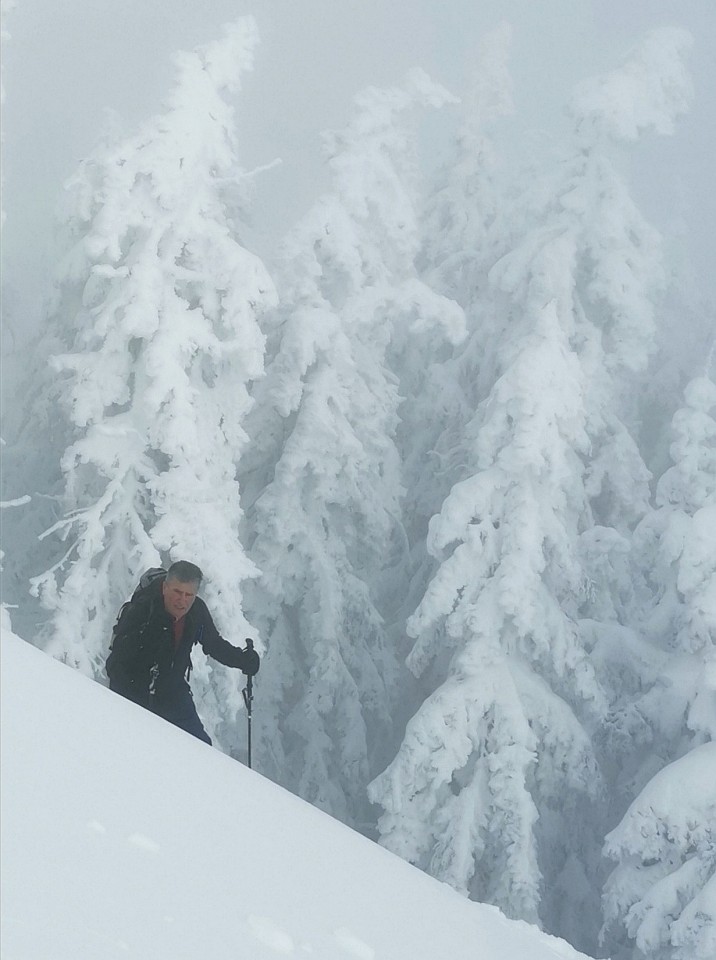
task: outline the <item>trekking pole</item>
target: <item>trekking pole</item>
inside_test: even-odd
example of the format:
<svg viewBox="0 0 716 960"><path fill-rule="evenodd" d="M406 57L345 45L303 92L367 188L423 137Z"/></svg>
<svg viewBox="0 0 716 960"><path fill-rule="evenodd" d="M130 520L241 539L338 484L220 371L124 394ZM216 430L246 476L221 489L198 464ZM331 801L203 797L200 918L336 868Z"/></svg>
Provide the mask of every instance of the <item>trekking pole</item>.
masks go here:
<svg viewBox="0 0 716 960"><path fill-rule="evenodd" d="M247 711L248 739L248 766L251 770L252 764L252 744L251 733L253 689L253 676L247 676L247 684L243 691L243 697ZM253 650L253 641L247 637L246 643L248 650Z"/></svg>

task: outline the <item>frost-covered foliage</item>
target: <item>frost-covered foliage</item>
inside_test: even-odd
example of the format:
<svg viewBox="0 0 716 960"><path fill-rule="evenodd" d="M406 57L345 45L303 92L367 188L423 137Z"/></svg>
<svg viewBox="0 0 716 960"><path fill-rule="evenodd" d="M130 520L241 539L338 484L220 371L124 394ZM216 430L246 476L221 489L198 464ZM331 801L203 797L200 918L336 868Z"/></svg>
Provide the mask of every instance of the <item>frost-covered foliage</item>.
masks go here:
<svg viewBox="0 0 716 960"><path fill-rule="evenodd" d="M704 359L713 354L716 337L716 305L700 302L690 280L678 275L671 279L669 291L662 304L660 312L670 320L659 324L657 331L657 351L640 399L641 446L645 460L652 474L658 478L671 466L672 420L675 411L681 404L686 386L703 367Z"/></svg>
<svg viewBox="0 0 716 960"><path fill-rule="evenodd" d="M628 184L619 169L618 146L649 132L671 132L675 120L689 102L690 86L682 60L690 35L666 29L647 37L621 69L581 85L571 104L581 150L573 162L572 184L560 198L566 214L585 223L580 238L583 275L580 282L582 304L594 332L586 335L581 351L590 389L588 430L591 438L590 492L597 520L620 531L628 528L645 513L648 476L633 438L628 433L632 411L626 396L635 374L646 369L655 335L655 308L664 283L660 236L643 218L629 194Z"/></svg>
<svg viewBox="0 0 716 960"><path fill-rule="evenodd" d="M11 624L8 606L5 602L0 602L0 633L5 634L11 632ZM30 499L27 495L16 500L8 501L0 501L0 512L12 508L23 507L28 503ZM3 563L5 555L4 549L0 548L0 573L4 573ZM4 442L0 437L0 453L4 446Z"/></svg>
<svg viewBox="0 0 716 960"><path fill-rule="evenodd" d="M619 861L605 888L605 943L628 957L632 940L636 945L636 956L670 960L711 957L716 947L716 835L716 759L713 742L716 738L716 445L716 385L704 375L688 384L683 405L673 418L672 467L659 479L655 509L643 520L635 534L635 551L643 572L650 601L643 616L643 631L651 645L650 670L643 672L644 690L624 706L618 725L626 742L624 767L618 788L629 796L642 789L619 826L607 839L606 854Z"/></svg>
<svg viewBox="0 0 716 960"><path fill-rule="evenodd" d="M716 541L716 387L710 376L700 376L687 385L683 404L673 418L672 466L662 475L657 486L655 509L646 516L635 532L634 549L637 570L641 575L640 594L644 604L641 615L641 628L650 643L651 662L643 692L626 704L623 710L624 735L628 740L632 764L629 778L622 777L621 787L633 795L648 779L658 758L665 764L695 745L716 738L716 691L714 675L716 660L716 557L713 546Z"/></svg>
<svg viewBox="0 0 716 960"><path fill-rule="evenodd" d="M255 572L238 542L240 507L234 468L245 439L242 424L249 405L248 382L262 374L264 340L256 315L275 298L272 283L260 261L238 242L236 218L242 191L230 94L238 92L241 73L250 68L257 39L253 21L245 18L226 28L223 39L176 58L177 82L163 114L145 124L136 136L102 143L67 185L67 216L73 241L59 273L60 298L53 322L66 349L52 361L75 438L62 457L65 516L50 533L60 533L68 544L65 554L33 584L52 617L48 630L50 650L89 674L100 675L113 614L142 569L164 558L190 558L206 571L212 608L222 630L241 639L247 630L241 607L241 583ZM230 713L231 699L221 689L219 715Z"/></svg>
<svg viewBox="0 0 716 960"><path fill-rule="evenodd" d="M705 357L713 345L712 315L677 312L659 236L633 201L627 154L650 133L671 133L692 96L683 60L691 39L680 29L657 30L636 47L622 67L579 85L570 102L572 134L542 166L514 155L509 26L502 24L480 45L471 90L462 104L418 70L397 86L360 93L348 126L325 139L329 188L286 238L275 266L277 294L263 264L241 244L247 176L239 169L232 103L257 42L251 18L228 27L224 39L177 58L177 84L164 112L130 137L109 133L66 186L67 243L51 319L37 354L54 360L31 378L22 429L13 432L4 497L20 506L7 514L5 589L26 587L28 567L45 571L33 584L51 618L39 641L90 675L100 676L113 615L143 567L184 556L205 568L209 605L229 640L254 627L265 652L256 685L255 753L257 769L464 892L597 951L604 891L604 946L618 960L691 960L713 954L713 742L716 725L716 389ZM237 678L201 661L195 675L202 716L223 749L237 753ZM416 119L427 105L460 113L453 151L426 198ZM670 324L690 346L669 359ZM666 470L668 422L677 408Z"/></svg>
<svg viewBox="0 0 716 960"><path fill-rule="evenodd" d="M542 890L534 829L541 807L570 805L569 792L590 791L598 786L598 775L588 736L573 710L580 703L599 715L603 706L598 684L580 646L571 599L581 589L576 537L587 510L579 455L586 447L580 367L568 346L572 313L569 251L558 240L536 258L525 286L521 330L510 362L467 430L473 439L472 474L454 486L430 528L428 547L441 563L407 629L417 639L408 663L419 674L432 664L441 682L410 723L398 757L372 787L372 797L387 809L379 825L385 845L474 897L496 903L510 914L536 920Z"/></svg>
<svg viewBox="0 0 716 960"><path fill-rule="evenodd" d="M638 445L638 388L646 374L655 343L659 309L662 305L664 266L661 239L632 201L620 157L628 143L650 132L671 132L676 117L687 108L691 88L681 60L690 42L682 31L666 29L653 33L635 49L623 67L580 85L571 102L580 149L567 166L567 176L560 190L560 205L579 243L579 267L576 273L579 304L577 344L584 375L589 450L586 483L593 521L580 533L580 548L586 576L586 590L580 606L580 630L617 717L624 698L637 694L652 675L653 659L640 637L638 579L634 574L632 530L649 513L649 474ZM615 787L618 762L613 755L627 734L611 715L609 724L595 734L607 743L601 757L609 772L610 790Z"/></svg>
<svg viewBox="0 0 716 960"><path fill-rule="evenodd" d="M584 818L601 785L591 738L605 720L609 697L589 658L582 622L584 616L621 623L626 583L617 580L631 529L648 508L648 475L629 427L623 385L648 362L661 267L658 236L638 212L617 163L618 142L650 126L661 131L684 104L677 61L683 36L667 33L641 47L622 70L582 87L573 104L578 149L552 175L525 190L519 218L529 228L491 270L480 308L491 335L481 340L481 357L470 342L473 369L495 371L489 394L462 428L463 473L430 524L427 547L440 564L407 628L416 641L408 662L434 689L410 723L397 758L372 786L372 797L386 809L379 823L383 843L473 896L495 902L512 915L538 918L571 937L580 936L573 920L597 894L591 877L599 839L584 832ZM621 81L650 68L666 71L640 85ZM628 133L615 119L615 107L640 118ZM651 104L652 89L662 82L673 92ZM622 97L606 96L615 83ZM665 56L650 56L654 42Z"/></svg>
<svg viewBox="0 0 716 960"><path fill-rule="evenodd" d="M577 88L573 102L574 112L579 118L579 130L587 142L602 138L614 141L636 141L644 131L652 130L660 134L673 134L678 116L689 111L693 93L692 82L684 59L694 42L690 32L678 28L668 27L653 30L634 49L622 67L593 80L586 81Z"/></svg>
<svg viewBox="0 0 716 960"><path fill-rule="evenodd" d="M711 741L695 748L685 756L669 765L655 775L632 804L618 827L607 836L606 853L620 864L609 879L605 891L605 915L608 928L612 925L622 928L635 946L635 950L609 954L615 957L627 956L635 960L711 960L716 954L716 743ZM712 681L716 681L716 669L711 665Z"/></svg>
<svg viewBox="0 0 716 960"><path fill-rule="evenodd" d="M400 503L401 487L395 436L399 398L396 378L387 367L387 350L394 337L416 335L429 323L459 329L462 311L418 281L413 263L418 244L411 118L417 106L440 106L448 95L418 71L399 88L367 90L356 99L354 118L344 131L326 140L333 185L286 241L280 278L281 300L266 379L255 390L256 407L249 428L254 447L246 497L256 496L249 513L253 558L263 575L251 592L251 611L268 639L268 654L259 684L262 699L273 707L261 713L258 751L266 771L304 797L352 823L365 816L367 781L385 759L396 673L395 655L387 645L384 613L397 586L392 572L404 548Z"/></svg>
<svg viewBox="0 0 716 960"><path fill-rule="evenodd" d="M716 518L716 386L710 377L702 376L691 381L685 391L683 404L672 420L674 439L671 448L673 465L659 480L656 495L656 508L639 526L635 538L653 605L647 614L646 630L665 652L698 653L714 645L716 625L716 559L713 549ZM716 736L716 723L706 723L703 731L712 737Z"/></svg>
<svg viewBox="0 0 716 960"><path fill-rule="evenodd" d="M422 226L423 242L419 262L434 284L458 301L466 309L478 303L485 286L485 272L496 258L491 245L505 242L498 226L508 226L500 219L504 200L499 155L490 133L501 118L513 113L512 84L509 63L512 30L508 23L503 23L482 40L477 52L476 65L468 95L461 106L461 120L450 159L438 173L435 188L427 204Z"/></svg>
<svg viewBox="0 0 716 960"><path fill-rule="evenodd" d="M505 179L491 135L496 124L512 110L511 85L508 68L511 28L503 23L481 42L468 98L460 107L460 124L449 160L441 169L421 217L421 247L417 261L422 276L429 285L460 304L465 314L465 335L446 341L440 328L430 328L404 342L393 362L400 375L402 402L398 435L406 494L405 503L406 527L418 570L423 565L428 520L436 513L465 462L461 446L464 427L494 381L485 349L495 324L500 322L489 310L487 291L489 270L507 248L509 235Z"/></svg>

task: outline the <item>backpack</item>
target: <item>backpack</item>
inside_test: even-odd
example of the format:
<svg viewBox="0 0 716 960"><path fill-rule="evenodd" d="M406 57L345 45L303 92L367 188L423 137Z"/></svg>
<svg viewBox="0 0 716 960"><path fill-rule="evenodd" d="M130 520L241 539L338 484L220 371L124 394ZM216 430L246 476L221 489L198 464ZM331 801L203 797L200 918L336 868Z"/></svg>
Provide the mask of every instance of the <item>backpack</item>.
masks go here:
<svg viewBox="0 0 716 960"><path fill-rule="evenodd" d="M113 627L109 649L109 654L106 661L105 670L110 682L110 689L118 689L113 678L115 662L117 655L114 649L115 640L125 615L135 604L144 602L149 598L150 588L158 581L166 578L167 572L164 568L149 568L142 575L129 600L125 601L119 610ZM125 696L129 695L125 689L119 691ZM141 631L142 636L146 628L146 624ZM151 603L148 610L152 609Z"/></svg>
<svg viewBox="0 0 716 960"><path fill-rule="evenodd" d="M128 603L131 603L136 600L141 598L142 594L155 582L161 579L165 579L167 575L167 571L161 567L154 567L146 570L142 575Z"/></svg>
<svg viewBox="0 0 716 960"><path fill-rule="evenodd" d="M167 572L164 568L158 567L154 567L146 570L142 575L129 600L125 601L119 609L112 631L112 644L115 637L117 628L119 625L124 613L137 601L141 602L145 597L149 591L149 589L155 582L166 578Z"/></svg>

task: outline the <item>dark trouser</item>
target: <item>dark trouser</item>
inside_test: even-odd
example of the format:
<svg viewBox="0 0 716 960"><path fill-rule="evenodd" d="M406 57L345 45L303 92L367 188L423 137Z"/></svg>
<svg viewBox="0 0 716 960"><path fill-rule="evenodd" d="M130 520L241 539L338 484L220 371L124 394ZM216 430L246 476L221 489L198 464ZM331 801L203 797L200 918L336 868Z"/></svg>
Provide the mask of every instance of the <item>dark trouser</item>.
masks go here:
<svg viewBox="0 0 716 960"><path fill-rule="evenodd" d="M171 690L163 691L161 695L157 695L154 704L154 712L166 720L206 743L211 745L212 741L206 732L198 716L190 689L186 683L172 685Z"/></svg>

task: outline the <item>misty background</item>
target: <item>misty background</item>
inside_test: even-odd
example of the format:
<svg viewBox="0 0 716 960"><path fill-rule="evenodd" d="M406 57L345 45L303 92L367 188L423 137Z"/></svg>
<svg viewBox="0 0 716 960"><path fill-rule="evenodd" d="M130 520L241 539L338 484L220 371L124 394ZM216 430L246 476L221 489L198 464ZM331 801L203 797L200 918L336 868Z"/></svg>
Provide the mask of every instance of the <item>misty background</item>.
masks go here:
<svg viewBox="0 0 716 960"><path fill-rule="evenodd" d="M278 240L327 186L320 134L345 123L353 96L367 86L397 83L411 67L419 66L459 96L463 94L480 38L503 19L513 24L512 70L515 86L515 151L547 152L567 123L563 107L574 82L615 65L646 30L668 23L686 27L696 39L690 62L696 94L690 115L680 121L674 137L651 139L635 151L634 196L644 213L673 246L672 268L686 272L695 301L713 301L716 288L710 238L716 210L712 179L716 117L716 7L711 0L537 0L395 0L178 0L155 4L129 0L119 4L105 0L16 0L4 17L3 206L6 215L2 245L4 397L13 391L14 373L32 334L40 326L55 263L54 213L66 179L91 150L113 111L127 132L159 110L172 81L172 53L214 40L224 23L248 12L257 18L261 39L255 68L236 100L243 167L248 170L279 162L255 176L254 233L246 243L270 264ZM450 141L444 134L457 113L447 108L425 121L425 167L438 166Z"/></svg>
<svg viewBox="0 0 716 960"><path fill-rule="evenodd" d="M255 636L264 663L257 683L256 756L260 772L469 896L617 960L684 959L716 956L716 868L712 782L716 773L716 386L713 381L715 289L711 249L716 13L709 2L575 0L381 3L374 0L130 3L0 0L3 17L3 498L3 590L18 634L103 684L112 621L146 567L190 555L207 574L207 599L220 628L233 637ZM245 757L243 705L236 679L199 657L191 680L213 741L236 760ZM239 210L247 182L253 189L250 223ZM337 131L329 158L323 131Z"/></svg>

